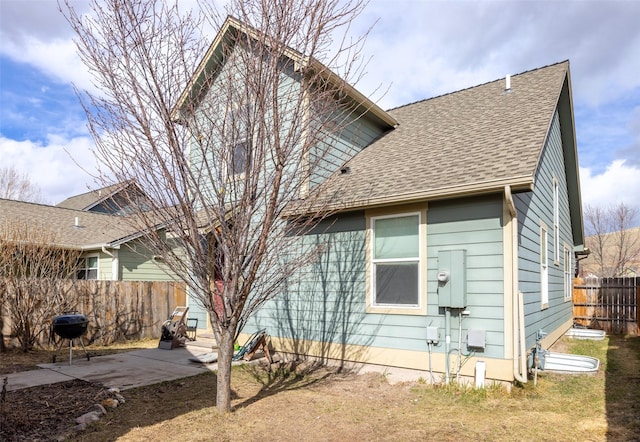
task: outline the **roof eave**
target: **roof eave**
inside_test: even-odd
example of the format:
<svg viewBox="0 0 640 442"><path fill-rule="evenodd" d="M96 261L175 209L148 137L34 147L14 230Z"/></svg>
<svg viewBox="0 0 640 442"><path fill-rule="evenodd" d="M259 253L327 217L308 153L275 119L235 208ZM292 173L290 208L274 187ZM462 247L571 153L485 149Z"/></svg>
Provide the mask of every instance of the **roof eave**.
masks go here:
<svg viewBox="0 0 640 442"><path fill-rule="evenodd" d="M506 185L510 186L513 192L520 192L533 190L534 181L532 176L527 175L517 177L473 183L428 190L421 190L388 196L344 203L328 203L319 208L303 208L299 210L293 209L285 211L284 217L307 216L319 212L341 212L368 209L426 201L463 198L463 197L483 195L503 192Z"/></svg>
<svg viewBox="0 0 640 442"><path fill-rule="evenodd" d="M571 129L563 134L563 146L571 151L565 152L566 168L571 167L571 172L575 172L575 182L568 188L570 203L573 238L575 245L584 245L584 223L582 211L582 207L580 183L578 153L576 139L572 92L570 74L570 68L568 65L562 91L559 101L559 108L564 107L563 112L569 115L561 115L561 127L564 120L570 119L571 123Z"/></svg>
<svg viewBox="0 0 640 442"><path fill-rule="evenodd" d="M192 91L200 79L205 73L206 68L211 58L216 50L220 45L232 27L238 29L241 27L241 23L237 20L230 16L227 17L220 30L207 50L187 84L171 112L170 116L171 120L178 123L183 121L182 114L182 110L185 104L190 100Z"/></svg>

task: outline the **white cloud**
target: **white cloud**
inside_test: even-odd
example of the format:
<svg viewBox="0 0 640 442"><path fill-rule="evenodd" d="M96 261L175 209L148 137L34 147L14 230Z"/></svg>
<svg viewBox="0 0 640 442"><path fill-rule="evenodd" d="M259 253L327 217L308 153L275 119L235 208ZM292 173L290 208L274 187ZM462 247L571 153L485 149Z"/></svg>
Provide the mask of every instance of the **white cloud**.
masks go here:
<svg viewBox="0 0 640 442"><path fill-rule="evenodd" d="M96 188L93 179L87 172L95 173L95 160L91 151L93 144L90 138L82 137L67 139L56 136L50 136L47 144L40 144L30 141L16 141L0 136L0 156L4 165L11 165L20 173L26 173L32 183L40 187L47 203L56 204L68 197L86 192L89 187Z"/></svg>
<svg viewBox="0 0 640 442"><path fill-rule="evenodd" d="M368 70L370 76L363 81L363 92L371 92L379 83L395 85L382 105L396 105L471 86L567 59L571 61L574 99L594 106L613 101L640 87L640 34L637 30L637 18L640 13L640 2L451 2L379 1L373 0L363 15L356 21L357 29L363 30L376 19L381 19L369 35L364 51L373 57Z"/></svg>
<svg viewBox="0 0 640 442"><path fill-rule="evenodd" d="M34 66L48 76L62 83L72 83L82 89L93 90L90 76L76 53L76 47L71 39L59 39L43 41L33 37L26 37L20 46L9 41L4 43L2 49L3 54L16 61Z"/></svg>
<svg viewBox="0 0 640 442"><path fill-rule="evenodd" d="M0 24L0 53L18 62L29 64L61 83L73 83L82 88L92 89L90 77L76 53L76 47L73 41L73 32L63 15L59 12L57 1L29 1L1 0ZM75 0L71 2L82 13L86 11L88 6L86 2Z"/></svg>
<svg viewBox="0 0 640 442"><path fill-rule="evenodd" d="M640 210L640 168L632 165L624 160L614 160L606 169L602 174L593 174L590 168L580 168L581 188L582 200L584 206L588 205L605 208L622 202L629 206Z"/></svg>

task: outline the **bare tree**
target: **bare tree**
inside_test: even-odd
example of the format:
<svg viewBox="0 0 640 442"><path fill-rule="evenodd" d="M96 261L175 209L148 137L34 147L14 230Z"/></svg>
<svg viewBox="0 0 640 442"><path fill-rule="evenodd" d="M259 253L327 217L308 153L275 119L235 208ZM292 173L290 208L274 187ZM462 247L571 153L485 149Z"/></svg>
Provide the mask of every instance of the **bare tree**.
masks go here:
<svg viewBox="0 0 640 442"><path fill-rule="evenodd" d="M0 225L0 320L6 315L9 319L12 333L18 340L23 351L31 350L48 331L54 315L70 309L75 301L67 296L70 287L69 280L75 277L74 273L82 251L56 248L55 235L43 225L7 221ZM5 324L0 322L0 331Z"/></svg>
<svg viewBox="0 0 640 442"><path fill-rule="evenodd" d="M21 174L12 166L0 168L0 198L39 203L43 202L43 198L41 190L37 185L33 184L27 174Z"/></svg>
<svg viewBox="0 0 640 442"><path fill-rule="evenodd" d="M310 197L310 190L340 165L327 154L349 132L345 129L368 109L349 97L346 80L357 80L363 69L360 51L364 37L348 40L344 30L363 9L363 1L313 0L262 0L230 1L223 15L210 4L200 11L180 12L177 4L151 0L108 0L92 3L92 15L79 16L67 2L64 12L77 34L78 52L94 77L98 92L82 94L99 161L105 166L104 179L122 181L133 178L150 197L149 209L130 219L145 234L148 245L186 283L190 294L208 311L218 347L217 409L230 411L230 381L234 342L249 316L280 291L288 276L317 256L319 247L306 244L299 238L327 214L322 209L300 217L287 210L291 201ZM224 31L207 53L202 31L207 24ZM206 53L203 63L195 64Z"/></svg>
<svg viewBox="0 0 640 442"><path fill-rule="evenodd" d="M628 206L621 202L619 204L606 208L589 206L585 206L585 216L587 232L586 244L592 253L589 261L594 262L596 273L602 277L623 276L630 263L640 258L640 235L631 228L634 220L638 213L637 209Z"/></svg>

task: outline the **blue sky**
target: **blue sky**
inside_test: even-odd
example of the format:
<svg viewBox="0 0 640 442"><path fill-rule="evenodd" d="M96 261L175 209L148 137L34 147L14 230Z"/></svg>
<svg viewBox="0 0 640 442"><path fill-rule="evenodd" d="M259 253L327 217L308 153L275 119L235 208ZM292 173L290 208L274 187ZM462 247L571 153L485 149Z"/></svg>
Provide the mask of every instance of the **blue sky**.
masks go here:
<svg viewBox="0 0 640 442"><path fill-rule="evenodd" d="M640 209L640 25L640 1L397 1L371 0L366 10L353 25L353 33L361 32L377 20L364 47L364 56L370 59L365 77L355 86L386 109L461 89L564 60L570 59L583 203L600 206L621 201ZM91 152L92 143L85 126L84 116L73 91L72 83L81 88L91 88L90 77L75 55L72 33L53 0L0 0L0 166L11 165L30 175L32 181L41 187L47 201L53 204L96 185L90 173L96 169ZM193 0L180 2L195 5Z"/></svg>

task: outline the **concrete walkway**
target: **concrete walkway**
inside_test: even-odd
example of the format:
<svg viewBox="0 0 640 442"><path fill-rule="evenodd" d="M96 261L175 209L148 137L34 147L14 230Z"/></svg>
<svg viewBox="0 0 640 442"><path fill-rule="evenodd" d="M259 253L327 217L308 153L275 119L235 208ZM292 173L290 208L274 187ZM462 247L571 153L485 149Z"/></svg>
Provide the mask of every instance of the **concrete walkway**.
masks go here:
<svg viewBox="0 0 640 442"><path fill-rule="evenodd" d="M200 374L208 370L212 371L217 369L217 364L203 364L191 362L189 358L211 353L213 340L200 340L193 342L189 342L187 346L170 350L152 348L111 355L92 357L88 362L84 355L75 357L70 366L68 359L52 363L39 365L40 369L26 371L5 375L0 375L0 381L6 377L8 378L7 391L42 385L46 385L76 379L98 383L108 387L116 387L122 390L183 378Z"/></svg>

